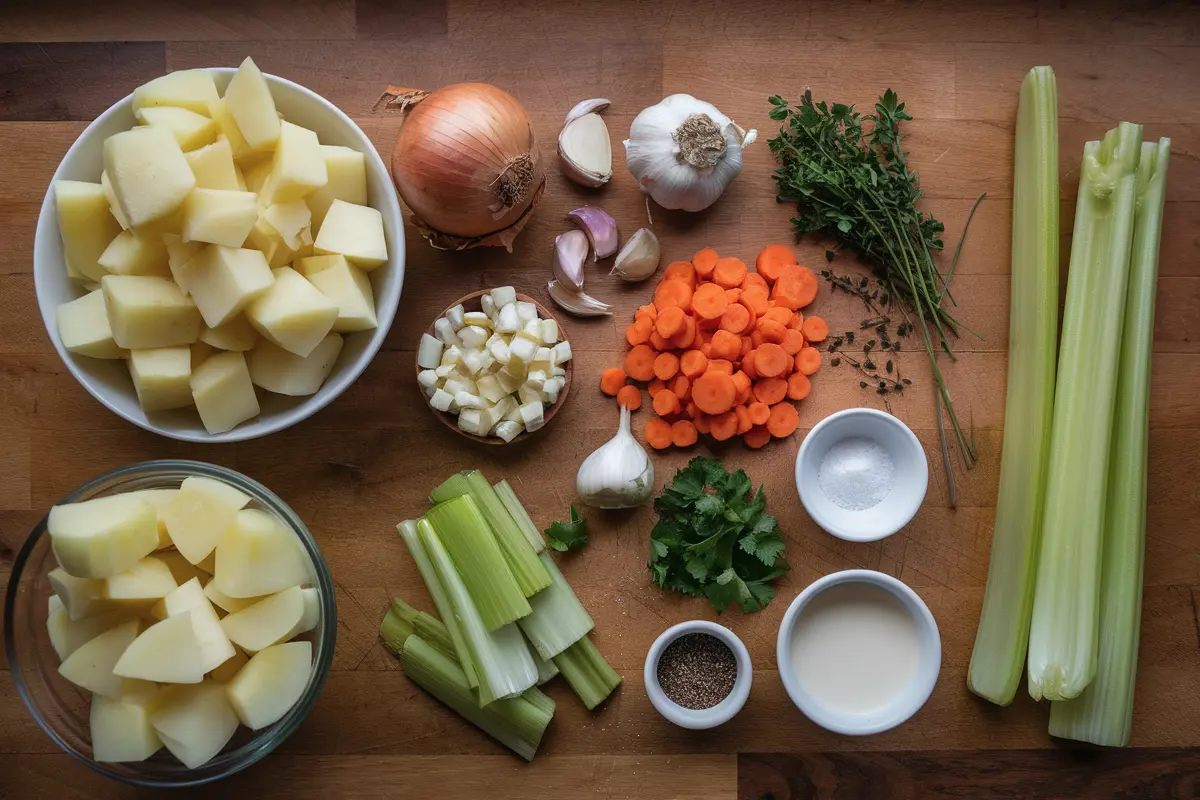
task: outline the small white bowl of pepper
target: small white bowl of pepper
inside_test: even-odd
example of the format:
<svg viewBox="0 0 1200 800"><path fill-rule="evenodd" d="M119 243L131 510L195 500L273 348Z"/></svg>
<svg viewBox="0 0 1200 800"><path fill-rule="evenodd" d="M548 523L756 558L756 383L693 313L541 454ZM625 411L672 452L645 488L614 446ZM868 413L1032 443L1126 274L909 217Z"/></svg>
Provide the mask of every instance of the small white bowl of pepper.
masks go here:
<svg viewBox="0 0 1200 800"><path fill-rule="evenodd" d="M732 719L744 706L751 688L752 668L748 650L740 639L729 629L710 621L694 620L678 624L666 630L655 640L648 653L644 670L644 684L651 703L664 718L680 727L698 730L716 727Z"/></svg>

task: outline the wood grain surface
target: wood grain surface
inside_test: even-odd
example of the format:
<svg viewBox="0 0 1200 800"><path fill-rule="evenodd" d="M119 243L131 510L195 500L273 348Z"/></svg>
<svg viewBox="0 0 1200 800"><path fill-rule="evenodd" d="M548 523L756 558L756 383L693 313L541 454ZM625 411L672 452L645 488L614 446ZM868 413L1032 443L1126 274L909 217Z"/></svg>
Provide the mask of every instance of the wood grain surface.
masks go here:
<svg viewBox="0 0 1200 800"><path fill-rule="evenodd" d="M201 795L349 798L679 798L1198 797L1200 787L1200 370L1200 6L1167 0L914 1L694 0L685 3L446 0L112 0L106 3L5 0L0 15L0 587L29 528L62 494L95 475L133 461L174 456L213 461L248 473L289 501L317 536L337 583L339 630L333 673L306 723L265 762ZM574 496L574 467L616 429L616 408L594 388L600 369L619 363L625 325L650 291L591 270L588 290L619 308L614 319L566 322L577 356L576 385L554 425L523 447L481 448L442 428L419 397L411 367L416 341L439 309L468 292L508 282L545 303L552 242L571 207L594 202L612 213L626 235L647 224L644 200L621 163L621 144L635 113L672 92L692 92L769 138L767 95L797 96L807 85L820 97L868 106L889 85L908 103L910 163L920 170L927 203L955 241L976 195L986 191L954 280L960 313L981 335L958 342L959 361L943 362L960 415L973 427L981 460L969 473L956 458L959 507L950 511L942 471L932 468L928 500L909 527L879 544L847 544L822 533L800 507L791 476L803 431L840 407L882 404L844 367L818 372L796 436L753 453L735 445L713 451L763 485L787 539L791 570L771 607L755 616L729 612L719 619L747 642L757 671L747 708L723 729L696 733L673 728L652 710L639 677L646 650L663 628L688 618L717 618L704 603L662 593L650 585L644 564L652 513L590 514L591 544L560 563L597 623L596 644L626 679L619 693L595 714L586 712L563 685L550 688L560 708L535 763L527 766L410 685L377 640L377 625L391 595L431 606L393 525L423 509L426 491L454 470L477 467L511 482L539 525L564 516ZM492 81L515 94L530 111L548 167L548 192L512 254L492 249L453 254L432 251L411 231L404 298L384 349L353 388L305 424L262 440L219 446L178 444L132 427L94 402L63 368L42 328L32 285L32 240L39 207L56 164L90 119L146 79L171 69L235 64L248 54L263 68L321 92L357 120L387 158L399 120L370 110L386 83L429 88L464 80ZM1146 588L1132 749L1120 753L1061 747L1046 735L1046 711L1021 692L1011 708L998 710L968 694L964 681L986 576L1004 418L1013 122L1020 77L1039 62L1054 65L1059 81L1064 252L1069 243L1081 144L1123 118L1146 124L1145 135L1174 141L1163 237L1152 387ZM926 708L897 730L860 740L824 733L788 703L775 669L774 638L787 602L813 578L849 566L883 570L916 588L937 618L945 645L941 678ZM714 208L694 215L653 210L666 262L708 245L749 261L765 243L790 240L789 209L774 202L771 156L763 139L746 150L744 171ZM70 759L36 726L6 673L0 679L0 798L127 798L151 794L110 783ZM606 115L618 163L611 186L592 192L567 183L553 161L562 115L580 99L610 97ZM890 409L914 428L936 465L936 423L927 367L914 351L897 359L915 386ZM861 307L823 289L814 308L838 331L857 326ZM660 485L691 454L656 455ZM799 244L802 263L823 264L824 241Z"/></svg>

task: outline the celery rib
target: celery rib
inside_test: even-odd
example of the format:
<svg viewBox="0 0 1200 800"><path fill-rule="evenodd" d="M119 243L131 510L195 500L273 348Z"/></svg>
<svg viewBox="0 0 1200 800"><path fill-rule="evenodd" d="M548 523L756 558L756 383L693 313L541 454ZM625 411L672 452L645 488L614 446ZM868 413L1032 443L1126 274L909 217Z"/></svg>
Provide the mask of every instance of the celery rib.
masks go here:
<svg viewBox="0 0 1200 800"><path fill-rule="evenodd" d="M530 544L538 554L542 553L546 546L544 538L540 530L535 525L513 490L506 480L502 480L493 485L493 489L503 505L518 526L526 536Z"/></svg>
<svg viewBox="0 0 1200 800"><path fill-rule="evenodd" d="M461 664L447 628L442 621L426 613L413 608L399 598L393 598L392 603L381 624L380 633L386 647L397 656L402 651L404 642L412 635L416 635L443 654Z"/></svg>
<svg viewBox="0 0 1200 800"><path fill-rule="evenodd" d="M585 636L552 659L563 676L588 710L592 710L607 698L622 682L621 676L613 670L596 648L590 637Z"/></svg>
<svg viewBox="0 0 1200 800"><path fill-rule="evenodd" d="M594 627L594 622L577 598L548 552L543 552L539 557L552 579L552 585L528 599L533 613L518 620L518 624L541 658L548 659L558 654L588 634Z"/></svg>

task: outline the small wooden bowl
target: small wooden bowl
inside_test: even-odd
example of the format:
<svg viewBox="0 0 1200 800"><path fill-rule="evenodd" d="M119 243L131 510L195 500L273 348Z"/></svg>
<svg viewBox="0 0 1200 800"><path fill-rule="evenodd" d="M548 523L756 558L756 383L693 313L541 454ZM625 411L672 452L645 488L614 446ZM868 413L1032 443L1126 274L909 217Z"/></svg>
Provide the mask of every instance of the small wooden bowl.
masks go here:
<svg viewBox="0 0 1200 800"><path fill-rule="evenodd" d="M574 359L566 362L564 384L555 403L544 408L544 426L533 432L524 430L509 443L496 436L481 437L464 431L457 426L457 415L435 409L430 403L430 398L418 384L418 388L428 408L442 423L459 435L482 444L493 445L517 444L526 440L548 425L565 401L572 383ZM451 304L439 314L438 318L444 317L447 311L457 305L462 304L466 311L482 311L482 297L491 290L483 290L466 295ZM564 328L559 318L530 296L518 292L516 296L517 300L533 303L536 307L540 319L552 319L559 323L560 341L567 341ZM428 335L434 335L434 326L432 323L427 330ZM423 370L416 364L416 373Z"/></svg>

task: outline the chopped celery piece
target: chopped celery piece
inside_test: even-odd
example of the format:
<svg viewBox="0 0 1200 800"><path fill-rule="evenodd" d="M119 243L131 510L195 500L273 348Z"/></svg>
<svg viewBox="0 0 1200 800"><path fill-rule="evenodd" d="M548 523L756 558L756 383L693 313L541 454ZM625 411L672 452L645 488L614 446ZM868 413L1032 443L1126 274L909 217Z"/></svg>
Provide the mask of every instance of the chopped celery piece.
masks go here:
<svg viewBox="0 0 1200 800"><path fill-rule="evenodd" d="M398 656L407 637L415 634L427 643L458 663L457 653L446 626L438 619L426 613L413 608L399 598L393 598L391 606L381 624L380 633L386 647Z"/></svg>
<svg viewBox="0 0 1200 800"><path fill-rule="evenodd" d="M1127 746L1130 740L1140 624L1145 533L1147 438L1152 341L1159 250L1170 139L1162 139L1157 143L1143 143L1138 178L1139 191L1128 290L1120 349L1120 361L1105 514L1100 589L1099 649L1096 677L1077 698L1051 704L1049 732L1055 736L1110 746Z"/></svg>
<svg viewBox="0 0 1200 800"><path fill-rule="evenodd" d="M518 620L518 624L541 658L551 658L578 641L594 628L594 622L577 598L548 552L543 552L539 557L552 579L552 585L528 599L533 613Z"/></svg>
<svg viewBox="0 0 1200 800"><path fill-rule="evenodd" d="M459 663L462 667L471 688L478 688L478 676L459 624L453 612L453 607L430 560L418 533L418 523L407 519L397 526L397 530L408 548L438 612L447 630Z"/></svg>
<svg viewBox="0 0 1200 800"><path fill-rule="evenodd" d="M534 688L512 699L498 700L482 708L478 706L475 696L458 664L414 634L405 641L399 657L406 675L421 687L502 744L528 761L533 758L553 715L553 701Z"/></svg>
<svg viewBox="0 0 1200 800"><path fill-rule="evenodd" d="M505 479L493 485L493 489L500 500L536 552L540 554L546 547L543 535L533 522L517 497L514 491Z"/></svg>
<svg viewBox="0 0 1200 800"><path fill-rule="evenodd" d="M1056 79L1050 67L1033 67L1022 83L1016 120L1008 373L1000 480L987 583L967 680L970 691L1000 705L1010 704L1024 671L1041 526L1053 407L1059 288L1059 199Z"/></svg>
<svg viewBox="0 0 1200 800"><path fill-rule="evenodd" d="M559 674L559 670L552 660L539 658L534 652L534 659L538 674L537 685L540 686L551 680Z"/></svg>
<svg viewBox="0 0 1200 800"><path fill-rule="evenodd" d="M439 539L451 556L462 581L466 586L487 630L494 630L530 613L531 609L525 596L507 565L498 545L472 496L464 495L443 502L430 509L426 518L436 531ZM538 562L538 568L544 573L544 567Z"/></svg>
<svg viewBox="0 0 1200 800"><path fill-rule="evenodd" d="M538 673L529 649L516 624L507 624L493 630L487 628L441 537L436 524L431 525L427 519L417 523L421 541L453 609L453 616L458 620L479 680L478 705L486 706L499 699L517 696L537 683ZM464 502L470 503L470 498L460 498Z"/></svg>
<svg viewBox="0 0 1200 800"><path fill-rule="evenodd" d="M1034 699L1064 700L1079 696L1096 672L1102 537L1119 349L1111 343L1097 344L1095 331L1110 329L1123 318L1129 270L1142 127L1123 121L1101 141L1084 144L1057 376L1047 484L1028 653L1029 692Z"/></svg>
<svg viewBox="0 0 1200 800"><path fill-rule="evenodd" d="M529 597L550 585L550 576L539 561L534 547L480 471L474 470L452 476L431 492L430 499L437 504L466 495L471 497L481 514L500 549L512 575L524 596Z"/></svg>
<svg viewBox="0 0 1200 800"><path fill-rule="evenodd" d="M592 710L607 698L622 682L621 678L604 659L593 644L589 637L585 636L552 659L563 676L588 709Z"/></svg>

